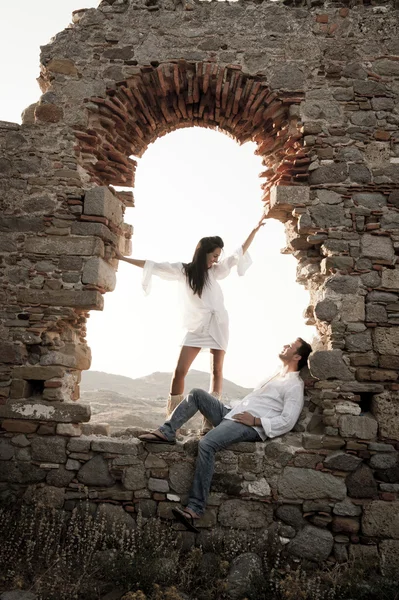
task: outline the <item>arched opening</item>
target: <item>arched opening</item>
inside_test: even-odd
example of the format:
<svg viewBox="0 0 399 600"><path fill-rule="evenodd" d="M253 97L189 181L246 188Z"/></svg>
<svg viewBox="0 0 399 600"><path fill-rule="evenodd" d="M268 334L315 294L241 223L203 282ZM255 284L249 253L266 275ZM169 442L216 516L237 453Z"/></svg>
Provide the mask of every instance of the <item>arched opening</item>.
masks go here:
<svg viewBox="0 0 399 600"><path fill-rule="evenodd" d="M263 212L259 176L262 166L260 157L254 154L257 145L250 142L242 146L220 132L196 127L173 132L152 143L138 162L135 184L135 208L126 209L125 219L134 226L133 257L160 261L189 261L198 240L205 235L219 235L224 239L226 255L243 243ZM145 298L141 289L142 270L119 262L116 291L106 298L104 313L92 313L88 323L88 342L93 354L92 370L122 375L135 379L161 371L151 379L137 381L137 393L132 385L129 411L123 399L119 380L109 379L109 386L116 385L120 395L114 396L115 406L125 418L117 420L127 426L137 423L153 427L164 415L165 400L169 391L168 373L173 372L183 335L177 285L155 278L151 295ZM254 386L278 365L277 354L283 344L296 336L311 337L311 330L304 323L302 314L308 302L308 293L295 282L295 258L279 254L285 243L284 227L272 218L257 236L250 250L254 263L244 278L238 278L235 273L221 283L230 317L230 341L224 368L224 377L245 388ZM110 406L104 393L99 397L88 392L81 397L90 399L94 411L93 420L107 420ZM199 354L193 365L194 370L209 373L209 352ZM154 396L144 399L154 401L144 409L141 396L147 383ZM92 378L83 373L82 390L93 387ZM209 384L203 373L194 380L207 389ZM125 381L127 397L129 382Z"/></svg>

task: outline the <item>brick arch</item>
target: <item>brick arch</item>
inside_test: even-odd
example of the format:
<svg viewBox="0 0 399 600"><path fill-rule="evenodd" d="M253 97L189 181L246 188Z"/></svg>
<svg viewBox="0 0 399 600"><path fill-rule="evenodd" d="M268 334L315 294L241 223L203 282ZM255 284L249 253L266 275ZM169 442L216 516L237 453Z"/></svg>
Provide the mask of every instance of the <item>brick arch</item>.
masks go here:
<svg viewBox="0 0 399 600"><path fill-rule="evenodd" d="M277 185L299 185L307 182L309 159L302 143L303 135L298 126L294 111L289 108L303 100L302 94L295 92L276 92L271 90L264 76L251 76L243 72L240 66L222 66L212 62L194 63L181 60L141 68L135 76L117 83L114 88L108 89L105 97L92 97L84 100L88 111L88 126L74 130L78 140L77 151L80 163L96 185L134 186L136 162L131 156L141 157L148 146L159 137L179 128L197 126L216 129L232 137L241 144L251 140L257 144L256 154L262 157L265 170L260 175L268 179L263 185L263 201L268 201L271 187Z"/></svg>

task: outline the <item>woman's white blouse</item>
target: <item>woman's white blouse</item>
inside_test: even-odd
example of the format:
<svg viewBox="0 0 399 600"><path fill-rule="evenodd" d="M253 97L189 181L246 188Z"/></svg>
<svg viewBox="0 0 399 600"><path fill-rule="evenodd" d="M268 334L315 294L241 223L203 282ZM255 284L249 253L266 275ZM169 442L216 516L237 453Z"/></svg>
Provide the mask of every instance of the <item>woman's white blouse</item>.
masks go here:
<svg viewBox="0 0 399 600"><path fill-rule="evenodd" d="M241 246L234 254L213 265L209 270L209 280L202 293L201 298L193 292L188 283L181 262L173 263L158 263L148 260L144 264L142 285L146 294L150 294L152 274L167 280L176 280L180 283L183 300L183 324L186 330L198 334L211 335L223 350L227 349L229 333L229 323L228 314L225 308L223 293L218 281L228 276L233 266L237 266L238 275L242 276L253 262L247 251L244 255Z"/></svg>

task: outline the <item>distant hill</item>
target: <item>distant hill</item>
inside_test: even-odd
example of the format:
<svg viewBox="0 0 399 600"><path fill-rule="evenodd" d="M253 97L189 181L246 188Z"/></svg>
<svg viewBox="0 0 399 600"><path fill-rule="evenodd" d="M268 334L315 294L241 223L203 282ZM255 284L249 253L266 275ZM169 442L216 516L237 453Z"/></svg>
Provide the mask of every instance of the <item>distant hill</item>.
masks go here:
<svg viewBox="0 0 399 600"><path fill-rule="evenodd" d="M132 427L154 428L164 421L166 401L168 395L172 374L163 372L156 372L140 378L132 379L128 377L95 371L83 371L81 385L81 402L90 404L92 412L91 422L106 422L110 424L112 431L123 428ZM201 371L191 370L186 379L185 391L198 387L207 390L209 386L209 374ZM237 385L228 380L224 380L223 389L223 399L225 403L231 400L243 398L250 390ZM189 422L188 427L195 428L200 427L200 419L196 417Z"/></svg>

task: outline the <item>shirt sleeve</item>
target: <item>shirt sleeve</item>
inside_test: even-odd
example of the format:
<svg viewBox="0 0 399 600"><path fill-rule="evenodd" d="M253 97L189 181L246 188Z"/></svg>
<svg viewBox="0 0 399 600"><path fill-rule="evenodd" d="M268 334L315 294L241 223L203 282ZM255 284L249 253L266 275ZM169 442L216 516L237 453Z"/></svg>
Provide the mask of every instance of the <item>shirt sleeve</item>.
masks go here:
<svg viewBox="0 0 399 600"><path fill-rule="evenodd" d="M297 382L286 391L284 395L284 404L282 413L276 417L268 418L266 417L260 418L262 426L268 438L272 438L283 435L291 430L296 423L304 406L303 382Z"/></svg>
<svg viewBox="0 0 399 600"><path fill-rule="evenodd" d="M228 276L233 266L237 266L237 272L239 276L243 276L249 267L252 263L252 260L248 252L248 251L244 254L241 245L231 256L227 257L219 263L214 265L213 269L215 274L216 279L223 279Z"/></svg>
<svg viewBox="0 0 399 600"><path fill-rule="evenodd" d="M143 271L142 284L143 289L146 295L150 294L151 288L152 276L155 275L166 280L181 280L184 276L182 263L158 263L148 260L147 260L144 265Z"/></svg>

